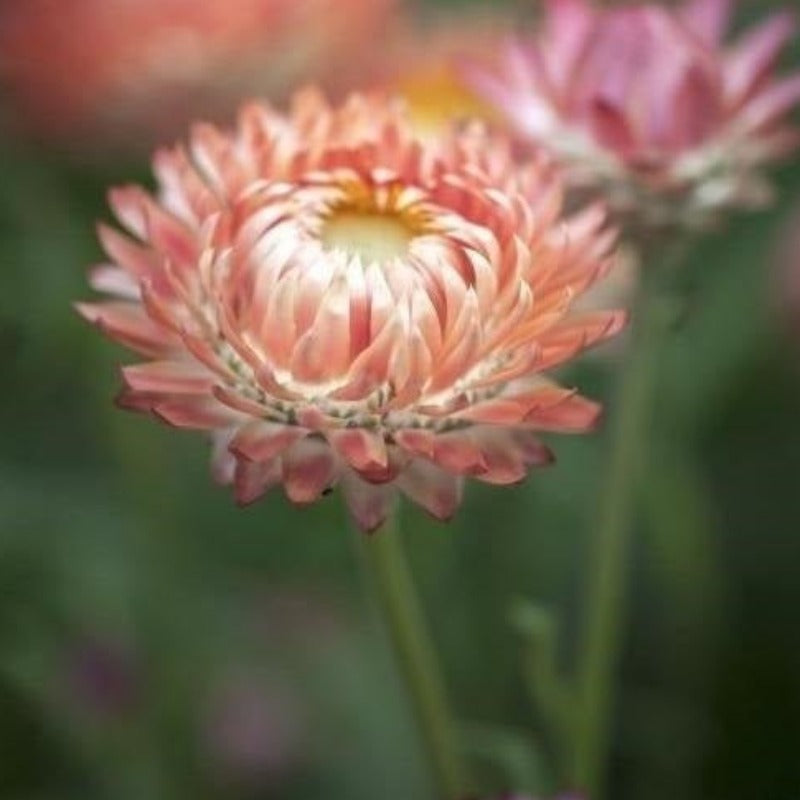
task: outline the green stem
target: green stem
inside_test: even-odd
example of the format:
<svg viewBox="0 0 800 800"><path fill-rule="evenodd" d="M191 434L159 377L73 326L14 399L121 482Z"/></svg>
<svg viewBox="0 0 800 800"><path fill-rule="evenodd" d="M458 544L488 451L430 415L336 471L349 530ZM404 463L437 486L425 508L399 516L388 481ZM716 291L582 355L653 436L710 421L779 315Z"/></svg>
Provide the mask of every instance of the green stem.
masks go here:
<svg viewBox="0 0 800 800"><path fill-rule="evenodd" d="M644 260L640 289L633 316L631 349L621 377L616 400L611 453L600 497L600 504L592 539L591 571L588 582L583 640L578 671L578 701L574 748L573 777L576 787L586 792L590 800L599 800L605 780L610 734L610 720L615 691L615 677L620 655L622 630L625 614L626 578L638 480L643 468L651 406L661 345L672 322L673 315L660 291L662 279L668 278L685 252L683 245L667 249L661 265Z"/></svg>
<svg viewBox="0 0 800 800"><path fill-rule="evenodd" d="M364 539L364 547L383 615L394 646L397 662L412 700L418 724L431 764L440 800L455 800L462 796L462 772L444 685L433 646L425 625L421 606L414 587L412 577L401 546L399 527L395 519L391 519L376 534Z"/></svg>

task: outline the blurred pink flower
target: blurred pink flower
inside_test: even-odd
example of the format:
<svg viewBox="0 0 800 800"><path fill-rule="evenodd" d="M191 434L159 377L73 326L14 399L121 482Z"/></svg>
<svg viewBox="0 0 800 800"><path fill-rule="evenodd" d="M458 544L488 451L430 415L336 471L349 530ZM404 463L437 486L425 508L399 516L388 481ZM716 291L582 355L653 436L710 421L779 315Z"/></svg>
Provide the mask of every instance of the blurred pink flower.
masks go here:
<svg viewBox="0 0 800 800"><path fill-rule="evenodd" d="M299 701L291 692L286 682L273 677L257 678L251 674L228 675L213 691L204 716L202 733L209 766L219 782L252 784L276 781L295 768L306 758L308 748L304 731L305 723L302 707Z"/></svg>
<svg viewBox="0 0 800 800"><path fill-rule="evenodd" d="M280 483L293 503L311 504L338 483L359 526L372 531L384 521L397 489L439 518L448 519L458 507L464 475L497 485L521 481L531 467L547 465L553 458L538 436L541 431L580 432L594 427L600 407L547 379L542 373L620 331L625 315L618 311L571 312L573 301L609 270L615 233L604 228L604 212L595 205L567 219L561 213L561 187L555 170L540 158L521 168L512 161L507 145L474 128L422 142L396 104L355 95L335 109L313 90L298 94L287 117L262 104L245 106L233 133L202 124L194 128L188 147L160 151L153 162L160 186L157 198L134 186L112 191L111 204L129 236L102 225L99 234L111 262L93 271L91 284L114 299L78 306L84 317L149 360L123 369L122 407L153 413L174 426L211 431L215 442L214 471L221 483L233 483L239 503L249 503Z"/></svg>
<svg viewBox="0 0 800 800"><path fill-rule="evenodd" d="M481 59L481 63L491 63L511 30L511 21L500 15L496 9L482 9L483 13L474 13L455 19L450 15L426 21L424 25L409 23L395 26L390 40L381 43L380 53L374 59L375 87L392 95L399 94L405 100L411 120L419 134L439 135L446 126L476 117L488 120L500 118L494 108L462 81L458 67L459 61L468 56Z"/></svg>
<svg viewBox="0 0 800 800"><path fill-rule="evenodd" d="M468 82L501 110L522 139L547 145L567 167L571 184L603 193L619 213L645 226L706 224L726 208L758 206L769 198L769 185L761 171L763 165L786 154L798 141L797 131L787 123L787 114L800 99L800 72L779 78L774 72L779 55L795 29L789 13L777 13L729 47L721 42L730 17L730 0L689 0L672 9L654 4L601 7L586 0L546 0L542 31L531 41L507 45L502 66L494 71L474 63L465 68Z"/></svg>
<svg viewBox="0 0 800 800"><path fill-rule="evenodd" d="M63 702L82 717L94 720L110 721L118 719L132 713L138 708L142 693L143 673L142 665L130 650L113 641L85 637L72 645L67 654L62 675L63 682L59 689L63 696Z"/></svg>
<svg viewBox="0 0 800 800"><path fill-rule="evenodd" d="M283 97L296 82L314 80L338 86L360 77L359 54L377 36L381 36L396 0L125 0L26 0L4 4L0 11L0 75L27 124L46 137L64 136L91 148L113 144L147 148L161 136L176 133L195 116L227 115L240 103L243 93Z"/></svg>

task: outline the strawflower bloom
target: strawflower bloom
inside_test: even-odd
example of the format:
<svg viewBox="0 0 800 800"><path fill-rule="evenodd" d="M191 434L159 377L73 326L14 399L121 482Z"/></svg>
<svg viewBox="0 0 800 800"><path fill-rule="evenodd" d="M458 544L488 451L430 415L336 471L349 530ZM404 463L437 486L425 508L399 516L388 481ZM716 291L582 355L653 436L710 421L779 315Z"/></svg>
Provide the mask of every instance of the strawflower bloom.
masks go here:
<svg viewBox="0 0 800 800"><path fill-rule="evenodd" d="M783 47L794 33L793 18L787 13L777 13L730 46L722 41L730 16L730 0L688 0L673 8L647 4L601 7L586 0L546 0L542 29L531 41L512 43L506 47L503 65L497 71L470 64L464 77L502 112L523 140L546 144L566 166L572 186L604 194L625 222L634 222L647 228L676 226L699 227L715 221L727 207L758 207L770 198L770 186L763 174L763 165L786 154L797 142L797 132L787 123L787 114L800 99L800 73L777 77L776 63Z"/></svg>
<svg viewBox="0 0 800 800"><path fill-rule="evenodd" d="M360 77L360 54L376 37L381 38L394 12L395 0L152 0L26 0L0 6L0 74L22 122L44 137L60 137L80 147L148 147L162 135L176 135L198 113L227 117L246 94L282 98L299 81L324 80L330 90Z"/></svg>
<svg viewBox="0 0 800 800"><path fill-rule="evenodd" d="M444 128L475 118L491 121L500 121L500 114L460 78L459 62L467 57L478 58L485 64L492 64L503 42L507 40L511 26L510 21L494 12L475 14L455 21L449 16L422 24L396 25L388 42L381 42L381 52L374 57L375 88L388 94L403 96L410 118L419 134L439 136Z"/></svg>
<svg viewBox="0 0 800 800"><path fill-rule="evenodd" d="M92 272L92 286L113 296L108 302L78 305L81 313L110 336L146 357L146 362L123 368L122 407L153 413L173 426L211 431L215 444L214 473L222 483L232 483L239 503L250 503L279 483L294 503L312 503L338 483L359 526L370 531L383 523L397 489L437 517L450 518L459 503L464 476L496 484L520 482L530 468L551 462L550 450L539 440L540 431L583 432L595 425L599 406L548 380L542 373L617 332L625 319L620 311L570 312L573 301L609 269L614 233L605 228L603 211L595 206L565 219L557 171L541 158L521 168L513 162L507 145L476 128L425 141L418 139L399 105L355 95L334 109L313 89L298 93L287 116L258 103L245 106L232 133L201 124L193 129L188 146L158 152L153 163L160 184L156 197L135 186L113 190L110 203L129 236L103 225L99 234L111 263Z"/></svg>

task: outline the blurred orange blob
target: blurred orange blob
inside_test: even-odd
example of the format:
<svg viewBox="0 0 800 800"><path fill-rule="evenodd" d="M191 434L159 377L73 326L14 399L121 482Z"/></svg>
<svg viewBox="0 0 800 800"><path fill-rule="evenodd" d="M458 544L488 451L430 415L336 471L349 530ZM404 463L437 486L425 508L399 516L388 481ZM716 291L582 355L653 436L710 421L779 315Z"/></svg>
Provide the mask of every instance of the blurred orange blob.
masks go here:
<svg viewBox="0 0 800 800"><path fill-rule="evenodd" d="M215 118L227 115L249 93L281 98L298 82L314 80L332 90L360 77L362 48L383 31L397 0L143 0L23 0L0 8L0 79L6 84L20 123L42 136L70 139L73 143L99 143L148 148L161 137L181 131L191 117Z"/></svg>
<svg viewBox="0 0 800 800"><path fill-rule="evenodd" d="M483 63L490 63L511 31L511 22L496 12L475 15L454 25L452 19L441 20L425 27L407 22L396 28L391 41L378 58L379 87L390 94L402 96L406 102L410 119L419 135L436 135L449 125L475 117L488 121L499 120L500 116L493 107L467 85L460 75L460 61L469 58L478 58Z"/></svg>

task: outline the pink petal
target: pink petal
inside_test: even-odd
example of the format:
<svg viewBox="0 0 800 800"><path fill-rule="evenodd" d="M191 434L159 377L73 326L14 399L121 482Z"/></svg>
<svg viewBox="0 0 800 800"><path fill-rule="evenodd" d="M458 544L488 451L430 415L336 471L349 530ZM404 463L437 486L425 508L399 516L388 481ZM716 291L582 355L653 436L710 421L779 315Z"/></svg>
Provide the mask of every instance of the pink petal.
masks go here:
<svg viewBox="0 0 800 800"><path fill-rule="evenodd" d="M185 326L186 313L174 299L174 295L166 280L143 279L140 285L141 301L148 315L153 321L172 333L180 335Z"/></svg>
<svg viewBox="0 0 800 800"><path fill-rule="evenodd" d="M676 149L688 148L701 143L713 132L720 122L722 110L720 99L719 86L706 69L695 62L686 70L673 96L673 117L670 127L669 145Z"/></svg>
<svg viewBox="0 0 800 800"><path fill-rule="evenodd" d="M544 408L537 408L528 413L525 421L538 429L568 433L589 431L596 427L602 412L602 406L578 395L572 395L558 403Z"/></svg>
<svg viewBox="0 0 800 800"><path fill-rule="evenodd" d="M562 363L577 353L617 335L627 325L628 313L623 311L601 311L576 315L564 321L540 336L541 358L537 363L542 370Z"/></svg>
<svg viewBox="0 0 800 800"><path fill-rule="evenodd" d="M130 185L111 189L108 194L109 203L117 218L128 231L132 233L140 240L145 241L147 232L144 210L146 202L150 198L140 186Z"/></svg>
<svg viewBox="0 0 800 800"><path fill-rule="evenodd" d="M527 475L532 466L546 466L552 463L553 459L552 453L531 432L516 430L483 428L475 432L476 441L480 443L487 467L485 471L475 476L480 481L497 485L510 485L521 482Z"/></svg>
<svg viewBox="0 0 800 800"><path fill-rule="evenodd" d="M99 328L111 338L145 356L157 357L163 354L169 349L171 341L170 336L147 316L139 304L112 301L99 304L83 303L76 303L75 308L82 317Z"/></svg>
<svg viewBox="0 0 800 800"><path fill-rule="evenodd" d="M785 79L773 83L765 90L757 95L740 110L740 117L750 131L756 131L770 126L779 121L781 117L789 113L794 106L800 103L800 74L796 74Z"/></svg>
<svg viewBox="0 0 800 800"><path fill-rule="evenodd" d="M686 25L687 29L699 36L708 44L714 46L720 43L730 21L731 13L731 0L688 0L680 10L679 15Z"/></svg>
<svg viewBox="0 0 800 800"><path fill-rule="evenodd" d="M236 427L226 431L215 431L212 435L212 452L210 464L211 474L214 481L220 485L228 485L234 482L236 467L236 459L229 449L229 444L236 431Z"/></svg>
<svg viewBox="0 0 800 800"><path fill-rule="evenodd" d="M340 455L358 472L380 472L385 471L388 465L388 455L383 436L378 433L358 428L328 431L327 437Z"/></svg>
<svg viewBox="0 0 800 800"><path fill-rule="evenodd" d="M433 370L434 360L421 331L413 327L408 333L408 340L405 348L396 350L391 364L394 374L398 376L394 384L395 395L391 402L393 409L413 404L419 397ZM400 355L407 361L403 364L397 363Z"/></svg>
<svg viewBox="0 0 800 800"><path fill-rule="evenodd" d="M161 197L165 206L184 221L190 223L198 222L219 208L220 203L194 169L182 147L177 147L172 149L161 149L156 152L153 159L153 168L162 188Z"/></svg>
<svg viewBox="0 0 800 800"><path fill-rule="evenodd" d="M237 388L232 388L228 386L216 383L212 387L212 393L216 400L223 404L234 411L252 418L261 419L266 415L266 408L259 402L249 397Z"/></svg>
<svg viewBox="0 0 800 800"><path fill-rule="evenodd" d="M730 102L735 103L747 98L758 86L766 75L774 66L783 47L792 38L795 28L795 18L790 12L783 12L772 16L745 36L730 53L726 62L724 75L726 94Z"/></svg>
<svg viewBox="0 0 800 800"><path fill-rule="evenodd" d="M122 367L123 380L133 391L171 394L208 394L216 379L201 365L184 361L156 361L140 364Z"/></svg>
<svg viewBox="0 0 800 800"><path fill-rule="evenodd" d="M385 383L388 377L388 365L398 341L402 336L403 326L398 314L394 314L375 340L354 360L348 372L348 380L343 388L334 393L334 398L346 400L361 399L371 393L380 386Z"/></svg>
<svg viewBox="0 0 800 800"><path fill-rule="evenodd" d="M550 465L555 462L555 457L550 448L541 442L536 432L525 429L516 429L508 432L508 434L518 449L527 467L545 467Z"/></svg>
<svg viewBox="0 0 800 800"><path fill-rule="evenodd" d="M461 502L463 490L463 478L448 473L431 463L418 459L411 462L397 479L398 488L408 497L436 518L444 521L451 519Z"/></svg>
<svg viewBox="0 0 800 800"><path fill-rule="evenodd" d="M586 47L587 40L597 14L586 0L545 0L545 10L544 57L551 80L560 89L564 89L578 60Z"/></svg>
<svg viewBox="0 0 800 800"><path fill-rule="evenodd" d="M394 434L394 438L398 445L411 453L422 456L428 459L432 459L434 452L437 434L429 430L420 428L418 429L410 428L396 431Z"/></svg>
<svg viewBox="0 0 800 800"><path fill-rule="evenodd" d="M260 498L271 488L280 483L282 472L280 458L270 462L252 462L240 459L236 463L234 479L234 491L237 503L242 506L251 504Z"/></svg>
<svg viewBox="0 0 800 800"><path fill-rule="evenodd" d="M105 252L116 264L126 270L132 275L139 279L151 276L157 268L159 260L156 254L149 248L135 242L131 238L100 222L97 227L98 237Z"/></svg>
<svg viewBox="0 0 800 800"><path fill-rule="evenodd" d="M148 201L145 207L146 220L148 239L157 252L165 257L176 266L187 268L191 270L196 266L199 256L198 241L197 235L182 222L153 201Z"/></svg>
<svg viewBox="0 0 800 800"><path fill-rule="evenodd" d="M135 301L141 298L140 286L136 279L128 272L115 266L103 264L96 267L90 272L89 283L94 290L115 296L121 299Z"/></svg>
<svg viewBox="0 0 800 800"><path fill-rule="evenodd" d="M624 157L629 157L635 150L637 143L634 133L624 110L603 98L597 98L592 103L589 110L589 125L595 139L601 144Z"/></svg>
<svg viewBox="0 0 800 800"><path fill-rule="evenodd" d="M531 136L542 135L546 126L542 123L548 116L548 105L535 97L525 97L523 102L517 87L512 86L505 78L493 75L480 65L465 62L460 69L464 82L478 95L501 110L510 118L517 121Z"/></svg>
<svg viewBox="0 0 800 800"><path fill-rule="evenodd" d="M295 346L297 333L295 323L294 307L297 290L296 276L288 274L278 281L269 299L262 329L261 334L265 349L269 353L272 360L276 365L288 364Z"/></svg>
<svg viewBox="0 0 800 800"><path fill-rule="evenodd" d="M230 443L230 448L232 452L244 459L256 462L266 462L272 460L309 433L305 428L257 420L249 423L239 430Z"/></svg>
<svg viewBox="0 0 800 800"><path fill-rule="evenodd" d="M152 411L167 423L176 427L201 430L212 430L220 428L226 428L241 421L241 416L232 411L212 397L187 395L174 397L169 399L157 402Z"/></svg>
<svg viewBox="0 0 800 800"><path fill-rule="evenodd" d="M329 445L323 439L308 437L293 445L283 456L283 482L288 499L297 504L308 504L317 501L328 488L336 481L336 462Z"/></svg>
<svg viewBox="0 0 800 800"><path fill-rule="evenodd" d="M451 385L455 380L463 374L474 361L481 343L481 327L477 296L471 288L464 296L459 312L449 332L442 352L439 356L427 390L434 392Z"/></svg>
<svg viewBox="0 0 800 800"><path fill-rule="evenodd" d="M477 403L456 414L458 419L479 423L495 425L515 425L520 423L525 415L525 407L514 397L500 397Z"/></svg>
<svg viewBox="0 0 800 800"><path fill-rule="evenodd" d="M135 392L125 387L118 392L115 398L115 405L122 410L138 412L139 413L152 413L154 408L157 403L163 400L163 396L147 393Z"/></svg>
<svg viewBox="0 0 800 800"><path fill-rule="evenodd" d="M468 429L462 432L453 432L442 434L436 437L433 459L437 465L447 472L462 475L475 475L486 471L487 465L482 450L473 440Z"/></svg>
<svg viewBox="0 0 800 800"><path fill-rule="evenodd" d="M313 323L297 342L292 356L290 369L298 380L312 382L324 382L345 373L350 363L351 346L349 313L350 301L347 292L347 284L343 278L333 282L323 296Z"/></svg>
<svg viewBox="0 0 800 800"><path fill-rule="evenodd" d="M341 487L346 504L357 526L366 533L372 533L381 527L391 512L393 507L397 489L391 484L376 485L362 480L356 475L349 471L345 471L340 482Z"/></svg>

